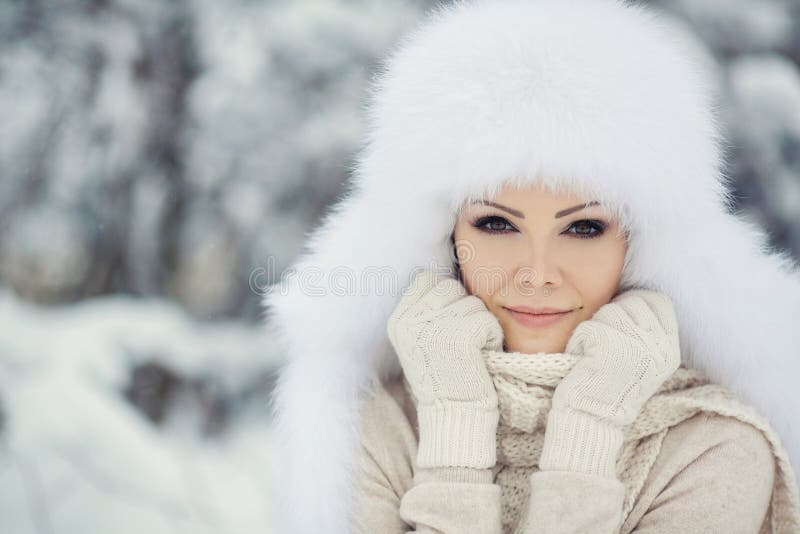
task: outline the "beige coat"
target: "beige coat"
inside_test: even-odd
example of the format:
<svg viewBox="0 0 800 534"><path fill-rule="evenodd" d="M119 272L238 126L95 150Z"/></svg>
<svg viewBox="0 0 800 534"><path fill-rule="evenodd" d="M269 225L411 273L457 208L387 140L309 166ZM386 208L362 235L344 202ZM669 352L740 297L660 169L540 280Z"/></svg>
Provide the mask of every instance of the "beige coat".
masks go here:
<svg viewBox="0 0 800 534"><path fill-rule="evenodd" d="M759 533L767 518L774 480L775 462L768 440L758 429L735 418L702 412L670 428L662 443L661 450L630 513L619 531L623 534L632 532L654 534L701 532L738 533ZM416 469L417 436L416 409L400 378L385 383L366 404L362 412L362 434L357 515L361 532L365 534L397 534L405 532L491 534L501 533L501 487L493 481L498 468L482 470L462 468ZM530 531L551 533L609 532L617 512L622 506L624 492L620 481L569 472L539 472L535 493L535 510L546 510Z"/></svg>

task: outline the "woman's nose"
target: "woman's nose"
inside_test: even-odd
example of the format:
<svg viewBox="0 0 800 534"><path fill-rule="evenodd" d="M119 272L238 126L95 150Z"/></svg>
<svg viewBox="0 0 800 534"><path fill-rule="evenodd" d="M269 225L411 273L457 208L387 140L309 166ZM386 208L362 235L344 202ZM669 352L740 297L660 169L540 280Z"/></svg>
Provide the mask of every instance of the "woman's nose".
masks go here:
<svg viewBox="0 0 800 534"><path fill-rule="evenodd" d="M552 250L548 248L546 244L532 243L520 255L521 260L515 273L514 278L515 285L521 288L538 289L546 285L559 286L562 282L561 268Z"/></svg>

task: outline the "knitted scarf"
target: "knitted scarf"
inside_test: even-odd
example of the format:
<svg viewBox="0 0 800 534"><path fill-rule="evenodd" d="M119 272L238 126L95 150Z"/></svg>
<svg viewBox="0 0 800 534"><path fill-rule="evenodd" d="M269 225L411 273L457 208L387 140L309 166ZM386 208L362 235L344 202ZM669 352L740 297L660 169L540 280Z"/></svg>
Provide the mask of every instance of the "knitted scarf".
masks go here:
<svg viewBox="0 0 800 534"><path fill-rule="evenodd" d="M705 375L696 370L679 367L645 404L634 422L623 428L623 444L616 466L616 474L626 488L622 514L623 522L630 512L650 470L660 451L662 441L669 428L701 411L707 411L737 418L760 429L771 444L777 467L770 508L759 533L800 533L800 503L797 485L787 454L776 433L762 416L725 387L711 383ZM485 363L497 390L500 415L497 434L497 449L496 482L501 486L503 532L512 532L529 494L528 477L538 469L538 459L542 450L545 427L554 388L573 366L579 357L568 353L548 353L528 354L513 352L485 351Z"/></svg>
<svg viewBox="0 0 800 534"><path fill-rule="evenodd" d="M660 451L662 441L671 427L703 411L734 417L761 430L772 446L776 462L775 480L769 509L759 534L787 534L800 532L800 501L797 484L787 453L778 436L767 420L725 387L714 384L699 371L680 366L645 404L634 422L623 428L623 445L616 464L616 476L624 484L623 523L628 516ZM497 432L497 464L493 469L496 483L501 486L502 517L503 533L512 534L529 495L528 477L538 469L538 460L542 450L545 428L554 388L573 366L579 357L568 353L547 353L527 354L515 352L484 351L485 363L497 391L500 416ZM405 389L410 392L408 382L404 379Z"/></svg>

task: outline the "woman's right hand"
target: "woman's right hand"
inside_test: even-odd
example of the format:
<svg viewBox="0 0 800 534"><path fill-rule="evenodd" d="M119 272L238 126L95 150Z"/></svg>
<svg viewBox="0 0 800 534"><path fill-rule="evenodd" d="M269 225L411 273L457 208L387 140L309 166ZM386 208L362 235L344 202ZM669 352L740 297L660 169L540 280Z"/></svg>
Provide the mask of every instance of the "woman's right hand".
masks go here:
<svg viewBox="0 0 800 534"><path fill-rule="evenodd" d="M460 281L452 277L425 270L416 276L388 320L387 332L417 402L420 439L417 463L421 467L456 466L486 468L496 463L496 430L499 417L496 390L484 363L483 350L502 350L503 338L502 327L480 298L469 294Z"/></svg>

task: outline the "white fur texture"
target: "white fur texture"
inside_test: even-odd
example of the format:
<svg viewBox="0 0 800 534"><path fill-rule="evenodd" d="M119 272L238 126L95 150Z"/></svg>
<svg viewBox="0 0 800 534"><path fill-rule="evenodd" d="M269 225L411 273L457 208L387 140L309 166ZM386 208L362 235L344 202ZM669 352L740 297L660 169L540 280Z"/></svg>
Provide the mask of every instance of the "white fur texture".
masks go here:
<svg viewBox="0 0 800 534"><path fill-rule="evenodd" d="M663 291L673 299L679 319L684 364L706 372L712 380L731 388L766 416L783 440L794 466L800 466L800 429L792 424L800 405L796 384L800 353L800 274L789 254L768 250L765 232L732 213L729 185L722 168L725 147L715 113L715 95L709 60L681 26L661 12L619 0L464 0L439 6L392 51L370 89L368 136L355 166L350 189L311 235L294 273L264 296L267 320L289 358L272 397L280 454L280 533L350 533L359 438L359 408L366 392L401 371L386 336L386 320L417 268L450 265L449 238L459 204L467 198L491 197L505 180L522 185L532 180L589 194L612 207L631 234L622 287L645 287ZM377 279L394 281L390 288L371 285Z"/></svg>

